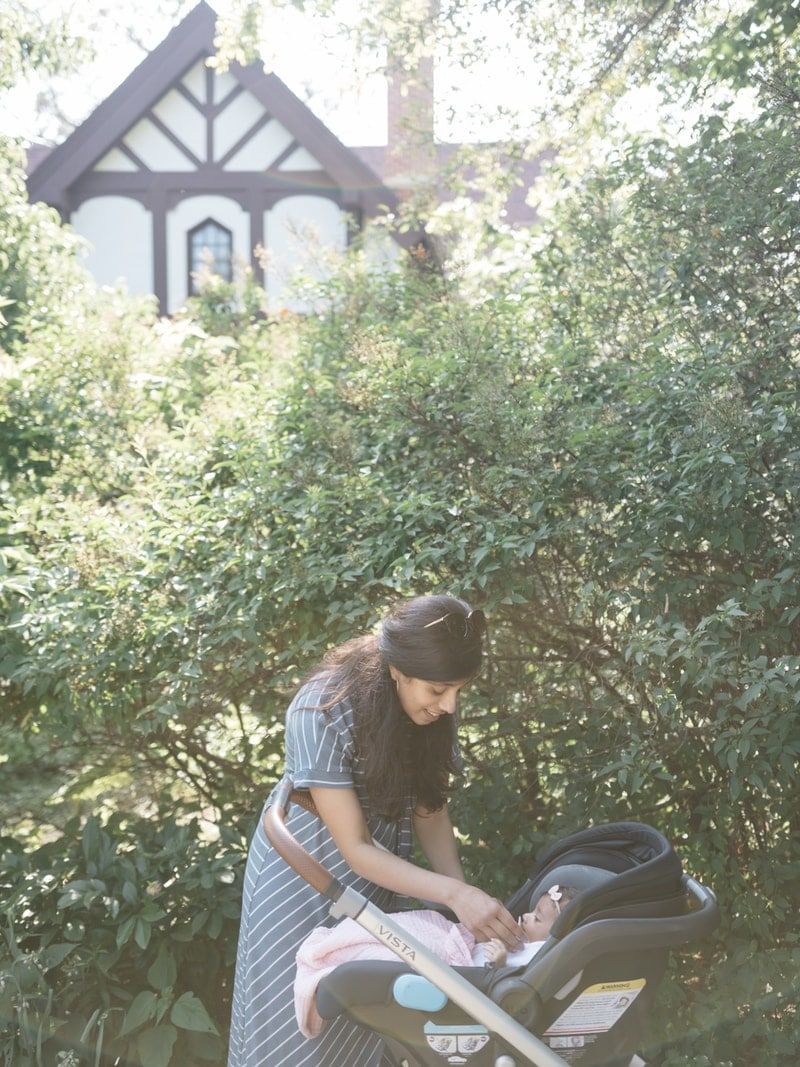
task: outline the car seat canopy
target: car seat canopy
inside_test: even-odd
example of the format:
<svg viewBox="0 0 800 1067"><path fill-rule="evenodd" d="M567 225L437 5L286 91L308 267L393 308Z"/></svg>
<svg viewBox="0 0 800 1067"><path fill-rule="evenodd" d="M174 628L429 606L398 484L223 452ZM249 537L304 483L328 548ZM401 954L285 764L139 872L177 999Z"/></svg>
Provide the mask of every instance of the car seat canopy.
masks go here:
<svg viewBox="0 0 800 1067"><path fill-rule="evenodd" d="M653 827L633 822L619 822L591 828L568 836L554 843L540 855L526 882L511 899L508 906L512 914L519 915L553 884L572 885L582 891L559 916L550 932L552 937L561 937L589 918L613 917L622 907L629 916L654 917L669 914L680 914L685 906L682 865L668 840Z"/></svg>
<svg viewBox="0 0 800 1067"><path fill-rule="evenodd" d="M570 886L580 892L596 888L613 878L614 873L584 864L572 863L566 863L551 870L535 882L530 894L527 910L534 908L542 895L547 892L554 886Z"/></svg>

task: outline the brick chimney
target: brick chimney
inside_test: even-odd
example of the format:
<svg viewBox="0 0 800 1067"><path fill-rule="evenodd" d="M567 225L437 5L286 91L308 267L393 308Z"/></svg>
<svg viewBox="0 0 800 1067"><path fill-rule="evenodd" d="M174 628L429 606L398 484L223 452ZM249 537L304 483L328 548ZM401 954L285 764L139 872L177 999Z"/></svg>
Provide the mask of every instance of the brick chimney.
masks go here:
<svg viewBox="0 0 800 1067"><path fill-rule="evenodd" d="M388 92L387 152L383 180L400 195L408 194L430 183L435 178L436 156L434 137L434 64L432 55L426 55L410 70L405 69L401 61L389 55L387 66ZM433 0L427 7L427 18L435 18L436 5Z"/></svg>

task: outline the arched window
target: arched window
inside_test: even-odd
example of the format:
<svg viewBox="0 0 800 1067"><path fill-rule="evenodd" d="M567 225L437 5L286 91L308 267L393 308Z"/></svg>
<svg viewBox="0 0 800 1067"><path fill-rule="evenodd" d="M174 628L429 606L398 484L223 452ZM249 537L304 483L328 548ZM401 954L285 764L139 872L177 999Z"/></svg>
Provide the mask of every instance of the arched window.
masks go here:
<svg viewBox="0 0 800 1067"><path fill-rule="evenodd" d="M232 280L232 233L210 217L190 230L188 234L188 293L193 296L197 291L196 275L200 272L208 271L221 277L228 282Z"/></svg>

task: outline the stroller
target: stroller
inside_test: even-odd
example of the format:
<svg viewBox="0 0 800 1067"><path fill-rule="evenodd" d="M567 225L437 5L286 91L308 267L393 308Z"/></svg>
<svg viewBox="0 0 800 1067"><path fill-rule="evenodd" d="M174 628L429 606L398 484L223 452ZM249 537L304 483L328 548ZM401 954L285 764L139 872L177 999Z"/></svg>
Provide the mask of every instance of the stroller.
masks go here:
<svg viewBox="0 0 800 1067"><path fill-rule="evenodd" d="M365 960L342 964L320 982L315 1002L321 1018L330 1020L343 1013L354 1022L379 1034L384 1039L386 1067L519 1067L529 1064L539 1067L625 1067L644 1063L634 1054L666 966L669 948L697 940L715 928L720 918L713 893L682 872L681 862L664 836L649 826L629 821L596 826L558 841L541 854L526 881L506 904L515 919L553 885L575 886L580 892L560 913L543 947L527 965L517 968L450 967L360 894L343 886L299 845L284 824L285 809L290 799L304 803L286 779L265 816L265 832L280 855L307 881L332 901L331 918L350 917L398 954L398 962Z"/></svg>

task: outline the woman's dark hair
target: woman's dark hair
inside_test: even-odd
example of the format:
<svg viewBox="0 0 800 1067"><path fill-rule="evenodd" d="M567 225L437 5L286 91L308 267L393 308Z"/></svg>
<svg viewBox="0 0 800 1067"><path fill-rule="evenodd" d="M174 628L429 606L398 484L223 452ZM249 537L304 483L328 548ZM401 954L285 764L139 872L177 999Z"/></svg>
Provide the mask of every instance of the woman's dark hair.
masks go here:
<svg viewBox="0 0 800 1067"><path fill-rule="evenodd" d="M478 673L482 658L482 626L470 625L470 607L464 600L446 595L421 596L399 604L384 618L378 634L355 638L329 651L305 680L324 678L330 682L323 708L328 709L349 698L354 710L356 755L362 758L368 793L373 809L391 819L400 817L407 797L431 811L440 810L450 793L450 776L461 773L455 761L456 722L450 713L425 726L418 726L403 712L389 668L393 665L408 677L441 682L463 681Z"/></svg>

